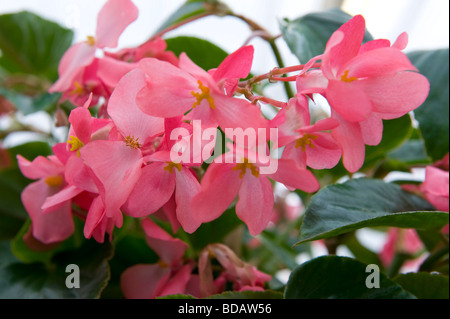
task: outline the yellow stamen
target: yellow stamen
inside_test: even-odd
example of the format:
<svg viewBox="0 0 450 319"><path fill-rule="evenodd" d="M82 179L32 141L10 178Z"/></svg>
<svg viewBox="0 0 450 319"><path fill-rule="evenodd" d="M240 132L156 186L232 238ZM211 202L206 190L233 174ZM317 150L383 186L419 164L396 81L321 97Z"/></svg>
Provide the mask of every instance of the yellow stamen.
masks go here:
<svg viewBox="0 0 450 319"><path fill-rule="evenodd" d="M56 175L58 176L50 176L46 178L44 180L46 184L52 187L58 187L62 185L63 184L63 180L62 176Z"/></svg>
<svg viewBox="0 0 450 319"><path fill-rule="evenodd" d="M301 147L304 152L306 150L306 146L313 148L315 147L313 143L312 144L312 140L316 139L319 137L316 135L314 135L306 133L301 138L297 139L295 146L296 148Z"/></svg>
<svg viewBox="0 0 450 319"><path fill-rule="evenodd" d="M240 178L243 178L245 174L247 169L250 169L252 175L258 178L259 176L259 168L251 163L249 163L247 158L244 158L244 162L243 163L239 163L234 167L231 169L234 171L241 170L240 174L239 175Z"/></svg>
<svg viewBox="0 0 450 319"><path fill-rule="evenodd" d="M91 46L95 46L96 42L95 37L93 36L87 36L87 38L85 42L89 44Z"/></svg>
<svg viewBox="0 0 450 319"><path fill-rule="evenodd" d="M137 149L141 147L142 145L138 142L139 138L135 138L132 136L128 136L124 138L124 143L125 141L126 146L128 146L134 149Z"/></svg>
<svg viewBox="0 0 450 319"><path fill-rule="evenodd" d="M345 74L341 76L341 81L347 82L348 83L358 80L356 77L352 77L348 78L348 76L349 70L347 70L343 73Z"/></svg>
<svg viewBox="0 0 450 319"><path fill-rule="evenodd" d="M199 88L202 92L197 92L191 91L191 93L196 99L196 100L193 105L192 108L194 108L199 105L203 101L201 100L206 99L212 109L215 109L214 99L212 98L210 94L210 90L208 87L204 86L200 80L198 80Z"/></svg>
<svg viewBox="0 0 450 319"><path fill-rule="evenodd" d="M168 162L167 161L167 166L164 167L164 170L169 171L167 172L173 173L174 171L173 172L174 167L180 172L181 172L182 166L180 163Z"/></svg>
<svg viewBox="0 0 450 319"><path fill-rule="evenodd" d="M83 93L84 89L82 85L79 82L75 81L74 80L73 85L76 87L71 91L69 93L70 95L74 95L81 96Z"/></svg>
<svg viewBox="0 0 450 319"><path fill-rule="evenodd" d="M161 268L166 268L170 266L167 264L167 263L160 259L160 260L157 261L158 266Z"/></svg>
<svg viewBox="0 0 450 319"><path fill-rule="evenodd" d="M70 151L77 151L77 156L80 157L80 148L84 146L84 143L78 138L74 136L70 136L68 140L67 139L67 143L71 145L71 147Z"/></svg>

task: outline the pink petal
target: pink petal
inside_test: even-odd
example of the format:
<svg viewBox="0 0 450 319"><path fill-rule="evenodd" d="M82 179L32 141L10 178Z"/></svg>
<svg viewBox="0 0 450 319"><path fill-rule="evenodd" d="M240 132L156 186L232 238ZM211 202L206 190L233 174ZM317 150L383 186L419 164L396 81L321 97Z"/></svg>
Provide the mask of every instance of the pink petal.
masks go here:
<svg viewBox="0 0 450 319"><path fill-rule="evenodd" d="M369 51L377 49L382 48L390 47L391 44L389 40L385 39L377 39L375 40L369 41L363 44L360 48L359 54L362 54Z"/></svg>
<svg viewBox="0 0 450 319"><path fill-rule="evenodd" d="M217 82L223 79L246 78L250 72L252 65L254 50L253 46L249 45L250 46L244 46L240 48L228 56L224 59L215 72L213 78Z"/></svg>
<svg viewBox="0 0 450 319"><path fill-rule="evenodd" d="M66 201L59 209L47 214L42 214L42 210L41 207L47 197L51 196L60 190L60 188L49 186L42 180L30 184L26 186L21 195L22 202L32 221L33 236L40 241L46 244L57 242L59 242L71 236L74 231L74 226L72 216L70 201Z"/></svg>
<svg viewBox="0 0 450 319"><path fill-rule="evenodd" d="M369 51L359 55L349 61L348 65L343 67L344 71L348 71L348 78L352 77L361 78L368 78L382 76L395 73L406 70L417 71L417 70L412 64L406 54L394 48L387 47Z"/></svg>
<svg viewBox="0 0 450 319"><path fill-rule="evenodd" d="M400 50L404 50L406 47L408 43L408 34L405 32L404 32L400 34L392 46L392 47L397 49Z"/></svg>
<svg viewBox="0 0 450 319"><path fill-rule="evenodd" d="M184 294L188 283L191 278L191 274L192 270L190 265L185 265L175 273L166 284L158 295L159 296L164 296L176 294Z"/></svg>
<svg viewBox="0 0 450 319"><path fill-rule="evenodd" d="M201 221L197 220L193 215L191 208L191 201L194 196L198 194L201 188L199 183L197 179L194 175L188 168L182 167L181 172L175 171L176 177L176 187L175 192L177 208L176 209L177 214L177 218L185 231L189 233L193 233L201 224Z"/></svg>
<svg viewBox="0 0 450 319"><path fill-rule="evenodd" d="M75 78L82 68L90 64L94 59L96 47L90 45L85 42L81 42L71 46L65 53L62 58L60 62L58 70L59 76L58 80L49 88L49 93L59 92L63 92L69 89L72 85Z"/></svg>
<svg viewBox="0 0 450 319"><path fill-rule="evenodd" d="M99 59L97 75L101 79L103 83L112 88L116 87L122 77L132 70L138 66L134 63L130 63L114 59L107 56L102 57L104 58Z"/></svg>
<svg viewBox="0 0 450 319"><path fill-rule="evenodd" d="M379 113L398 114L405 114L418 107L424 102L428 95L429 89L429 83L426 77L418 73L414 72L406 71L365 80L351 82L366 94L371 101L373 106L373 110Z"/></svg>
<svg viewBox="0 0 450 319"><path fill-rule="evenodd" d="M212 163L208 168L203 178L201 191L192 199L191 206L192 213L196 219L206 223L219 217L231 204L238 193L240 187L242 182L242 178L239 178L240 171L234 170L235 164L222 164Z"/></svg>
<svg viewBox="0 0 450 319"><path fill-rule="evenodd" d="M163 168L168 164L160 162L153 162L143 168L141 175L134 187L123 207L123 211L128 215L134 217L142 217L147 216L155 212L165 204L169 200L173 193L175 188L175 176Z"/></svg>
<svg viewBox="0 0 450 319"><path fill-rule="evenodd" d="M105 216L105 208L102 200L100 196L97 196L92 202L87 214L86 220L84 228L84 236L87 238L91 238L92 235L94 231L104 218Z"/></svg>
<svg viewBox="0 0 450 319"><path fill-rule="evenodd" d="M139 67L147 74L146 84L138 93L136 97L136 102L138 106L143 112L153 116L162 117L175 117L183 114L192 108L196 98L190 92L199 90L197 80L187 73L167 62L151 58L140 60ZM164 105L167 107L160 107Z"/></svg>
<svg viewBox="0 0 450 319"><path fill-rule="evenodd" d="M162 268L156 264L152 264L148 265L144 264L139 264L128 268L121 275L120 285L125 298L130 299L154 299L165 286L170 276L170 270L168 267Z"/></svg>
<svg viewBox="0 0 450 319"><path fill-rule="evenodd" d="M137 93L145 86L145 75L140 69L135 69L122 78L110 97L107 110L115 125L124 137L131 136L138 139L139 143L143 144L147 138L164 132L164 119L150 116L142 112L137 106L135 101Z"/></svg>
<svg viewBox="0 0 450 319"><path fill-rule="evenodd" d="M62 207L73 198L82 192L83 190L76 187L72 185L68 185L57 193L51 196L47 197L44 203L41 208L43 214L49 213L59 209Z"/></svg>
<svg viewBox="0 0 450 319"><path fill-rule="evenodd" d="M266 175L270 178L284 184L289 187L302 190L306 192L314 192L318 190L320 186L317 180L313 174L309 170L301 168L296 164L296 162L290 159L278 159L278 169L274 174Z"/></svg>
<svg viewBox="0 0 450 319"><path fill-rule="evenodd" d="M55 161L52 161L45 157L41 156L37 157L31 162L19 154L17 157L19 167L21 171L24 176L30 179L34 179L43 178L43 177L60 175L63 171L64 167L59 163Z"/></svg>
<svg viewBox="0 0 450 319"><path fill-rule="evenodd" d="M86 108L82 107L77 107L70 112L69 119L70 124L71 122L71 126L68 136L74 136L81 140L85 145L90 141L92 129L91 125L92 117L90 112Z"/></svg>
<svg viewBox="0 0 450 319"><path fill-rule="evenodd" d="M326 51L322 61L324 65L322 68L327 77L330 78L331 74L337 75L341 71L341 67L358 54L362 42L365 34L365 19L360 15L356 15L346 23L339 28L332 36L327 44ZM343 40L336 44L334 40L335 34L339 34L340 32L343 33Z"/></svg>
<svg viewBox="0 0 450 319"><path fill-rule="evenodd" d="M187 244L178 238L174 238L172 237L148 218L147 218L142 221L142 226L145 232L146 236L146 240L148 244L167 265L171 267L178 263L182 258L188 246Z"/></svg>
<svg viewBox="0 0 450 319"><path fill-rule="evenodd" d="M240 128L244 130L251 127L256 133L258 128L268 128L268 121L263 118L261 111L257 106L243 99L230 97L218 94L214 94L214 99L216 108L212 111L219 124L222 129L231 128L231 129Z"/></svg>
<svg viewBox="0 0 450 319"><path fill-rule="evenodd" d="M381 117L377 113L373 113L364 121L360 122L360 126L365 145L377 145L381 142L383 130L383 122Z"/></svg>
<svg viewBox="0 0 450 319"><path fill-rule="evenodd" d="M120 211L120 207L124 204L141 174L142 156L140 150L129 147L120 141L103 141L94 141L81 148L81 155L85 162L92 170L98 180L97 185L106 207L106 213L108 217L113 217Z"/></svg>
<svg viewBox="0 0 450 319"><path fill-rule="evenodd" d="M421 186L421 190L427 192L431 193L435 195L447 196L448 198L449 192L449 172L432 166L427 166L425 170L425 179Z"/></svg>
<svg viewBox="0 0 450 319"><path fill-rule="evenodd" d="M324 95L328 84L328 79L324 75L321 70L311 70L305 74L298 76L296 82L296 86L298 94L307 94L318 93Z"/></svg>
<svg viewBox="0 0 450 319"><path fill-rule="evenodd" d="M97 17L96 40L97 41L96 45L100 48L108 47L113 48L117 47L118 43L118 38L128 25L137 19L138 15L138 9L131 0L108 0L99 12Z"/></svg>
<svg viewBox="0 0 450 319"><path fill-rule="evenodd" d="M337 165L341 157L342 153L341 149L339 145L330 134L324 133L315 133L318 137L312 141L314 148L306 147L307 161L307 165L314 169L328 169L332 168Z"/></svg>
<svg viewBox="0 0 450 319"><path fill-rule="evenodd" d="M250 234L254 236L259 235L267 226L272 217L273 211L273 205L274 201L272 185L268 179L264 177L257 178L250 174L245 174L243 180L239 193L239 199L236 205L236 213L239 218L247 224Z"/></svg>
<svg viewBox="0 0 450 319"><path fill-rule="evenodd" d="M355 123L351 122L345 120L336 113L332 111L332 117L336 119L340 122L340 125L336 128L332 130L332 135L337 142L341 145L342 150L343 162L344 166L348 171L353 173L360 169L364 163L365 153L365 147L364 142L359 123Z"/></svg>
<svg viewBox="0 0 450 319"><path fill-rule="evenodd" d="M372 104L366 93L360 87L353 84L354 83L364 81L356 81L349 83L332 80L329 84L326 96L330 104L330 107L342 116L345 120L353 122L365 120L372 111Z"/></svg>

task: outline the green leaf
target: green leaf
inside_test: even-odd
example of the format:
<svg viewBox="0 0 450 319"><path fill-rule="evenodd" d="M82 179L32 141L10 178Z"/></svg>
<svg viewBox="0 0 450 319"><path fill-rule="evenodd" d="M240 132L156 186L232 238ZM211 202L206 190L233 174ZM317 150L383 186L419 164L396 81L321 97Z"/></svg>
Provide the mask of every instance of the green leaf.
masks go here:
<svg viewBox="0 0 450 319"><path fill-rule="evenodd" d="M185 52L191 60L205 70L208 70L213 68L217 68L220 64L228 55L225 51L209 41L193 37L180 36L178 37L166 39L167 46L167 50L174 52L178 56L183 52Z"/></svg>
<svg viewBox="0 0 450 319"><path fill-rule="evenodd" d="M410 137L413 129L410 115L407 114L399 118L390 120L383 120L383 136L381 141L378 145L374 146L367 145L366 150L364 167L366 168L372 166L377 163L386 156L387 153L392 150L401 145L404 141Z"/></svg>
<svg viewBox="0 0 450 319"><path fill-rule="evenodd" d="M411 193L403 191L400 186L384 182L380 180L363 178L350 180L342 184L331 185L323 188L317 194L313 196L306 212L300 231L300 243L308 241L332 237L365 227L387 226L405 228L428 229L438 229L449 223L449 214L445 212L438 212L425 200Z"/></svg>
<svg viewBox="0 0 450 319"><path fill-rule="evenodd" d="M0 87L0 94L6 98L20 111L25 115L39 111L49 111L55 108L60 99L61 95L60 93L56 93L52 94L48 93L44 93L40 95L35 97L31 97L26 95L14 92Z"/></svg>
<svg viewBox="0 0 450 319"><path fill-rule="evenodd" d="M410 139L403 144L399 147L387 153L387 158L390 160L399 161L403 163L411 165L416 164L430 164L431 162L426 152L425 148L424 141L420 139Z"/></svg>
<svg viewBox="0 0 450 319"><path fill-rule="evenodd" d="M17 165L16 155L20 154L29 160L32 160L39 155L45 156L51 154L51 148L47 143L41 142L31 142L11 148L7 150L10 157L11 166L0 171L0 239L10 239L14 237L28 217L21 201L21 193L23 190L31 181L23 176Z"/></svg>
<svg viewBox="0 0 450 319"><path fill-rule="evenodd" d="M50 265L41 263L24 264L16 260L12 260L8 245L1 245L0 262L0 298L17 299L34 299L49 298L53 299L70 298L98 298L109 279L109 271L108 260L111 258L113 251L111 244L107 243L103 244L99 244L94 241L87 241L84 245L75 250L65 251L55 255ZM76 264L80 270L80 288L67 288L66 283L66 279L71 273L66 271L66 267L71 264Z"/></svg>
<svg viewBox="0 0 450 319"><path fill-rule="evenodd" d="M449 151L449 48L437 50L427 51L418 51L409 53L408 55L414 65L419 69L420 73L426 76L430 83L430 92L425 102L418 108L414 111L415 117L419 123L419 126L424 140L428 155L435 161L444 157Z"/></svg>
<svg viewBox="0 0 450 319"><path fill-rule="evenodd" d="M0 48L1 52L0 61L0 67L11 73L25 73L38 75L46 78L53 82L57 77L57 70L59 62L62 56L72 43L73 33L72 31L62 27L55 23L44 19L30 12L24 11L18 13L0 15Z"/></svg>
<svg viewBox="0 0 450 319"><path fill-rule="evenodd" d="M286 19L280 21L280 27L285 41L293 54L296 55L301 63L306 63L312 58L324 52L326 44L331 35L342 25L353 17L339 9L332 9L326 11L315 13L311 13L291 21ZM366 31L364 42L372 40L372 36Z"/></svg>
<svg viewBox="0 0 450 319"><path fill-rule="evenodd" d="M388 278L383 273L379 273L379 288L367 288L366 281L372 282L368 276L375 275L373 270L366 271L367 265L349 257L327 256L323 256L311 260L300 265L291 273L284 295L286 299L414 299L414 296L405 290L399 285Z"/></svg>
<svg viewBox="0 0 450 319"><path fill-rule="evenodd" d="M263 291L244 291L240 292L234 291L227 291L220 294L213 295L206 298L204 299L283 299L283 294L280 292L275 291L271 290L267 290Z"/></svg>
<svg viewBox="0 0 450 319"><path fill-rule="evenodd" d="M176 24L196 16L206 15L209 14L224 15L232 11L229 7L222 3L217 0L188 0L180 7L161 25L157 31L158 33Z"/></svg>
<svg viewBox="0 0 450 319"><path fill-rule="evenodd" d="M420 299L449 299L449 278L445 276L423 272L413 273L401 274L394 279L395 282L399 284L405 289Z"/></svg>

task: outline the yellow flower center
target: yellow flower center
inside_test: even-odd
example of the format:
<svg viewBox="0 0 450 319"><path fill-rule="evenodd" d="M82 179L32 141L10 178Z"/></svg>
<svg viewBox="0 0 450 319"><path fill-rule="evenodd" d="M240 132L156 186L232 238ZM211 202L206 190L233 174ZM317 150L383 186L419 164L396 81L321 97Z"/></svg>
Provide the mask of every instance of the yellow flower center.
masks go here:
<svg viewBox="0 0 450 319"><path fill-rule="evenodd" d="M356 77L352 77L348 78L348 76L349 70L347 70L343 73L345 74L341 76L341 81L347 82L348 83L358 80Z"/></svg>
<svg viewBox="0 0 450 319"><path fill-rule="evenodd" d="M58 187L62 185L63 184L63 180L62 176L56 175L58 176L50 176L45 178L45 183L51 187Z"/></svg>
<svg viewBox="0 0 450 319"><path fill-rule="evenodd" d="M78 138L74 136L70 136L67 142L67 143L71 145L71 147L70 151L77 151L77 156L80 157L80 148L84 146L84 143Z"/></svg>
<svg viewBox="0 0 450 319"><path fill-rule="evenodd" d="M94 46L96 43L95 37L93 36L87 36L87 38L85 42L89 44L90 46Z"/></svg>
<svg viewBox="0 0 450 319"><path fill-rule="evenodd" d="M139 138L136 138L132 136L128 136L124 138L124 143L125 141L126 146L128 146L134 149L137 149L141 147L142 145L138 142Z"/></svg>
<svg viewBox="0 0 450 319"><path fill-rule="evenodd" d="M81 96L83 94L84 90L83 86L77 81L74 81L73 84L75 88L71 91L69 93L70 95L74 95Z"/></svg>
<svg viewBox="0 0 450 319"><path fill-rule="evenodd" d="M306 146L313 148L315 147L313 143L311 142L315 139L319 137L316 135L305 133L301 138L297 139L295 146L296 148L301 147L304 152L306 150Z"/></svg>
<svg viewBox="0 0 450 319"><path fill-rule="evenodd" d="M180 163L168 162L167 161L167 166L164 167L164 171L165 170L171 173L175 172L174 171L174 167L175 168L180 172L181 172L182 166Z"/></svg>
<svg viewBox="0 0 450 319"><path fill-rule="evenodd" d="M249 163L247 158L244 158L244 162L243 163L239 163L234 167L231 169L234 171L241 170L240 174L239 175L240 178L243 178L245 174L247 169L251 170L251 174L256 177L259 177L259 168L251 163Z"/></svg>
<svg viewBox="0 0 450 319"><path fill-rule="evenodd" d="M214 99L212 98L210 94L210 90L208 87L204 86L200 80L198 80L199 88L202 92L197 92L191 91L191 93L196 99L196 100L193 105L192 108L194 108L199 105L205 99L206 99L212 109L215 109Z"/></svg>

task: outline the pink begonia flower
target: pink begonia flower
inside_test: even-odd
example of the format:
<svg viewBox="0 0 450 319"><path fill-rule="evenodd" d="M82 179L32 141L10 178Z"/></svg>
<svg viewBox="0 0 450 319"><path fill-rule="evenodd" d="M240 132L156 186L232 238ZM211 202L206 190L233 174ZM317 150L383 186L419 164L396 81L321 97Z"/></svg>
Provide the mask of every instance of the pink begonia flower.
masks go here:
<svg viewBox="0 0 450 319"><path fill-rule="evenodd" d="M389 228L387 235L387 239L385 244L379 256L384 266L387 267L391 264L394 258L396 253L405 253L414 255L418 253L423 248L423 244L419 237L414 229L409 229ZM417 261L408 261L408 265L413 265L417 264Z"/></svg>
<svg viewBox="0 0 450 319"><path fill-rule="evenodd" d="M146 85L138 94L136 99L139 107L147 114L168 118L183 115L189 111L188 118L194 120L201 120L204 127L215 127L219 125L223 128L262 128L267 127L267 122L262 116L260 109L246 100L232 97L234 91L239 79L244 78L249 74L252 62L254 50L252 46L244 46L228 56L217 68L206 72L190 60L183 52L179 59L179 68L167 62L151 58L143 59L138 63L140 68L147 74Z"/></svg>
<svg viewBox="0 0 450 319"><path fill-rule="evenodd" d="M66 183L64 177L64 159L59 158L55 155L47 156L49 157L38 156L31 162L20 155L17 155L18 164L21 171L24 176L30 179L38 179L38 181L32 183L25 187L21 195L22 202L31 219L32 225L31 224L33 237L45 244L59 242L69 237L74 232L74 226L72 216L71 199L83 191ZM56 196L63 199L43 210L42 206L47 199ZM65 151L65 143L60 143L53 147L54 154L58 154Z"/></svg>
<svg viewBox="0 0 450 319"><path fill-rule="evenodd" d="M192 275L193 265L183 263L183 256L188 246L184 242L177 238L172 237L149 219L144 219L142 225L146 234L146 240L149 245L161 259L155 264L138 264L126 269L121 276L120 285L125 298L130 299L151 299L162 296L174 294L190 294L200 298L195 288L198 278Z"/></svg>
<svg viewBox="0 0 450 319"><path fill-rule="evenodd" d="M74 83L75 78L83 68L91 64L94 59L96 50L108 47L113 48L117 47L118 43L118 38L127 26L137 19L138 15L138 9L131 0L108 0L99 12L97 18L96 32L95 37L89 36L86 41L77 43L71 46L62 57L58 68L59 78L50 88L49 92L66 92Z"/></svg>
<svg viewBox="0 0 450 319"><path fill-rule="evenodd" d="M233 286L233 290L240 291L248 290L263 291L265 282L270 281L272 277L260 271L254 266L244 262L229 248L222 244L210 244L201 251L198 265L200 278L200 288L203 297L223 292L227 282L231 282ZM215 280L213 272L211 261L214 257L224 269Z"/></svg>
<svg viewBox="0 0 450 319"><path fill-rule="evenodd" d="M331 118L323 119L312 125L310 123L310 116L308 102L305 96L300 95L296 98L292 98L286 108L281 109L272 121L278 129L278 147L286 146L283 151L282 158L293 159L303 168L310 167L316 169L332 168L338 163L341 157L341 149L339 145L328 132L322 132L336 128L339 124L336 120Z"/></svg>
<svg viewBox="0 0 450 319"><path fill-rule="evenodd" d="M192 199L191 206L195 217L202 222L209 222L219 217L229 206L238 194L239 199L236 205L236 214L248 227L250 234L257 235L263 231L273 216L274 194L269 178L282 183L293 189L300 189L307 192L316 192L320 186L316 178L309 170L299 167L293 159L277 159L278 167L275 173L269 174L260 174L260 169L266 165L269 161L261 155L251 150L234 147L230 147L230 151L221 156L221 163L213 162L208 168L201 182L201 191Z"/></svg>
<svg viewBox="0 0 450 319"><path fill-rule="evenodd" d="M313 58L297 79L297 89L299 93L309 95L316 93L324 95L327 99L331 108L331 116L341 124L332 131L333 137L342 145L344 166L351 172L357 171L364 163L365 149L364 145L377 145L381 140L383 128L382 120L398 118L420 106L425 100L429 91L429 83L426 77L418 73L407 57L401 50L405 48L407 43L407 34L403 32L391 47L388 40L373 40L361 46L365 31L365 19L358 14L342 26L332 35L327 43L324 54ZM318 59L322 60L320 70L309 70Z"/></svg>
<svg viewBox="0 0 450 319"><path fill-rule="evenodd" d="M159 150L146 158L146 160L153 161L142 169L142 173L123 208L125 213L133 217L143 217L155 212L166 204L171 198L174 193L176 209L175 207L176 218L186 232L192 233L200 226L201 222L194 217L190 205L191 199L200 191L200 185L195 174L190 168L190 166L200 165L190 162L174 162L171 152L174 142L169 139L172 132L181 126L190 126L186 123L182 123L181 118L166 119L165 137Z"/></svg>
<svg viewBox="0 0 450 319"><path fill-rule="evenodd" d="M431 166L427 166L425 172L425 178L424 182L420 185L420 189L425 195L428 201L438 210L442 211L449 212L449 172L440 169L436 167Z"/></svg>
<svg viewBox="0 0 450 319"><path fill-rule="evenodd" d="M152 139L163 132L163 119L150 116L139 110L134 102L136 94L145 84L145 78L142 71L135 69L122 78L111 96L107 108L108 113L115 126L110 133L110 139L92 141L80 149L81 156L92 173L95 182L102 199L107 217L121 216L120 208L126 201L130 193L141 176L145 153L147 149L152 147Z"/></svg>

